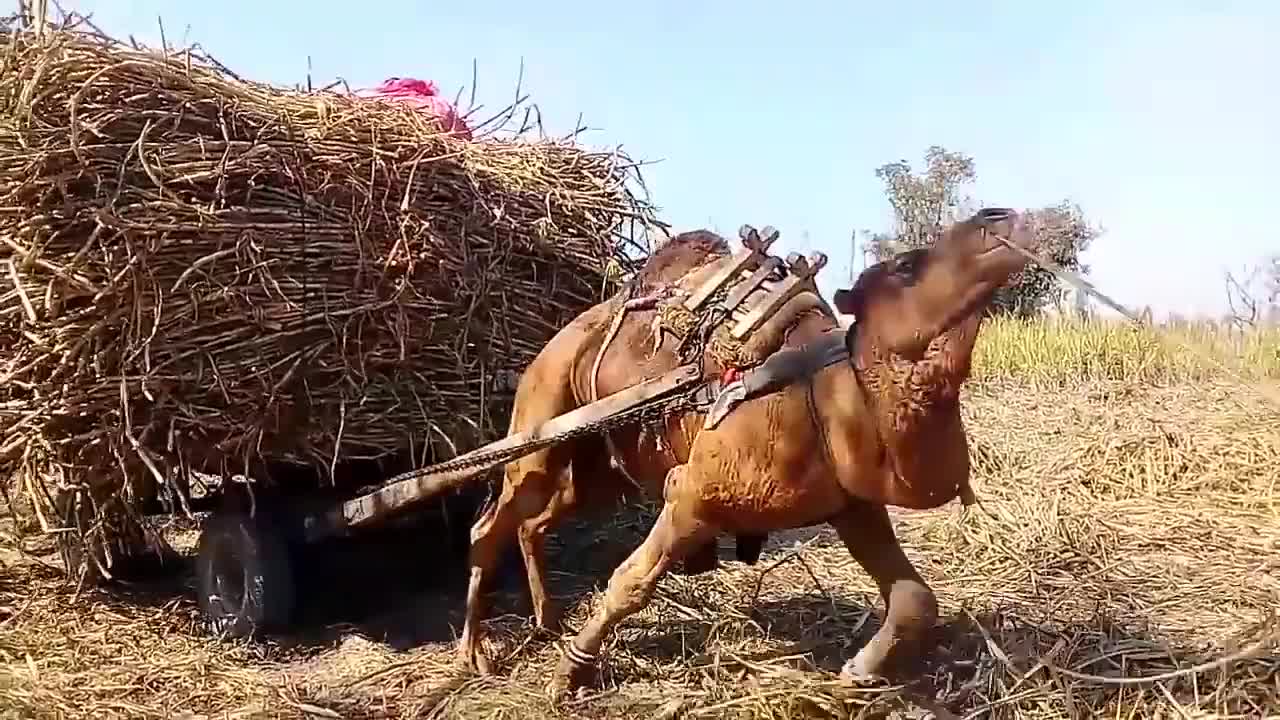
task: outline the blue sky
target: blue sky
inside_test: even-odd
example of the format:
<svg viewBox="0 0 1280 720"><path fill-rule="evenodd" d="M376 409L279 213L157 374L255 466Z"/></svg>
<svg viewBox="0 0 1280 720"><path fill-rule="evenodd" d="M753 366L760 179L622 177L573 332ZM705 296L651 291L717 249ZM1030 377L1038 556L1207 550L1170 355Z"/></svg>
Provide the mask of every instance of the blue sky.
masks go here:
<svg viewBox="0 0 1280 720"><path fill-rule="evenodd" d="M1225 310L1222 273L1280 251L1280 236L1269 215L1277 200L1280 159L1280 2L992 2L942 3L732 2L613 4L591 0L524 2L486 0L476 6L391 0L363 3L224 0L220 3L147 0L72 0L63 7L90 14L105 31L159 45L159 16L170 44L199 43L240 75L290 86L306 79L308 56L316 85L341 77L354 87L373 85L392 75L436 80L448 95L471 83L473 59L479 67L477 99L493 111L511 99L522 59L525 84L551 132L568 132L582 114L591 145L621 145L633 157L658 162L643 173L664 218L678 230L709 226L731 235L742 222L779 227L784 251L820 249L832 256L823 285L828 292L849 277L851 231L886 228L891 215L873 168L902 157L918 165L930 143L972 154L978 166L974 197L987 204L1029 208L1071 198L1107 230L1087 257L1095 284L1125 304L1190 314Z"/></svg>

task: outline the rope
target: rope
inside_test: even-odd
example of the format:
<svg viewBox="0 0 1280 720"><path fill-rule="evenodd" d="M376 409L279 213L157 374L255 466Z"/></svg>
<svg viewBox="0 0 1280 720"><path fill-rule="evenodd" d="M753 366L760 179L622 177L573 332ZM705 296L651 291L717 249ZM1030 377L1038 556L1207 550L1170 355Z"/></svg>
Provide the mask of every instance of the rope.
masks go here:
<svg viewBox="0 0 1280 720"><path fill-rule="evenodd" d="M628 299L623 302L614 317L603 341L594 359L588 382L589 386L589 402L595 402L599 400L598 391L598 378L599 370L606 352L619 331L626 315L633 305L634 300ZM602 435L607 450L614 459L615 465L628 482L638 488L642 487L627 469L610 432L606 431Z"/></svg>

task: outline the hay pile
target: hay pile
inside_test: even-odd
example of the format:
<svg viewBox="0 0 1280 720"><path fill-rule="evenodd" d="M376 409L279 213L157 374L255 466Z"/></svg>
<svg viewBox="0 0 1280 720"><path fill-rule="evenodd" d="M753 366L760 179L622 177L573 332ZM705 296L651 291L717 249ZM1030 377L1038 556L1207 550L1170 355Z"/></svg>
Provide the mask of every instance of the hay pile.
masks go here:
<svg viewBox="0 0 1280 720"><path fill-rule="evenodd" d="M844 687L833 673L872 633L882 608L874 586L827 528L775 535L757 567L730 562L721 571L693 577L664 576L651 607L624 622L606 647L603 678L580 702L553 709L542 694L559 656L553 646L530 638L527 595L519 572L507 581L489 625L500 674L487 680L457 673L453 643L465 597L466 569L459 566L415 588L396 591L369 584L378 606L372 617L344 610L318 619L278 645L218 645L196 624L194 603L180 592L139 599L56 587L53 572L15 569L8 588L0 571L0 704L25 717L98 718L228 717L431 718L912 718L1020 720L1095 718L1275 718L1280 707L1280 649L1273 642L1258 655L1200 673L1177 672L1274 636L1276 628L1257 627L1280 604L1280 509L1275 470L1280 464L1280 423L1273 406L1238 385L1194 383L1155 388L1129 382L1092 382L1059 389L997 384L967 387L964 410L974 440L975 486L984 506L962 517L955 504L930 512L898 514L897 527L909 555L938 592L942 613L939 649L924 680L910 687ZM553 594L568 604L570 628L580 629L612 570L649 530L653 516L584 520L558 532L549 554ZM424 562L420 545L410 545L391 566L410 567ZM366 574L389 584L404 573Z"/></svg>
<svg viewBox="0 0 1280 720"><path fill-rule="evenodd" d="M251 474L262 458L304 462L324 471L338 460L406 451L422 462L440 448L479 443L501 422L485 399L496 375L519 370L566 321L611 290L607 267L634 262L651 210L626 189L635 167L618 153L590 152L566 142L499 139L496 131L473 143L442 136L434 121L411 109L326 93L294 92L244 81L197 55L134 50L95 33L64 29L45 36L10 32L0 42L0 477L12 476L39 501L46 527L51 496L89 498L98 506L119 492L130 508L165 488L182 490L189 471Z"/></svg>

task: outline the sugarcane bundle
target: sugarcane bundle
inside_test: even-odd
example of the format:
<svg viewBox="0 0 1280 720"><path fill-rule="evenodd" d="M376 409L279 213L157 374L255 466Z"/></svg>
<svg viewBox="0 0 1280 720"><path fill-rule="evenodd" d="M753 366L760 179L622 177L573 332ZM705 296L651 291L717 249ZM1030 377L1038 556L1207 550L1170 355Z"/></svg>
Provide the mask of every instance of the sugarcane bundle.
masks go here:
<svg viewBox="0 0 1280 720"><path fill-rule="evenodd" d="M651 209L627 189L635 168L618 152L590 152L570 142L487 136L468 141L449 136L432 118L410 108L333 93L293 91L243 80L204 57L130 48L95 33L65 30L10 33L0 40L0 472L28 494L47 529L74 517L80 530L164 492L182 496L189 473L247 472L265 457L302 462L324 469L339 460L408 451L424 462L486 416L486 389L497 374L517 372L564 323L615 287L607 268L629 267L645 252L643 232L652 222Z"/></svg>

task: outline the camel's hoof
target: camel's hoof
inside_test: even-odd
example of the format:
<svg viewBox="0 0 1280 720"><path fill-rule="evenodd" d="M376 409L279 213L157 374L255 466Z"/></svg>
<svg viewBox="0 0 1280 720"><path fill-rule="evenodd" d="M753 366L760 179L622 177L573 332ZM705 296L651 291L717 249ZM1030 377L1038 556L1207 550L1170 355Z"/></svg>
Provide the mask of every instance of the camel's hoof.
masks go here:
<svg viewBox="0 0 1280 720"><path fill-rule="evenodd" d="M586 685L594 669L592 665L585 665L574 661L567 655L562 655L548 689L552 703L558 703L564 701L575 691Z"/></svg>
<svg viewBox="0 0 1280 720"><path fill-rule="evenodd" d="M492 675L493 671L490 661L478 642L464 642L459 645L458 654L459 663L469 671L484 676Z"/></svg>
<svg viewBox="0 0 1280 720"><path fill-rule="evenodd" d="M867 669L865 660L860 653L843 664L840 674L840 679L847 683L860 685L879 684L884 678L880 675Z"/></svg>

